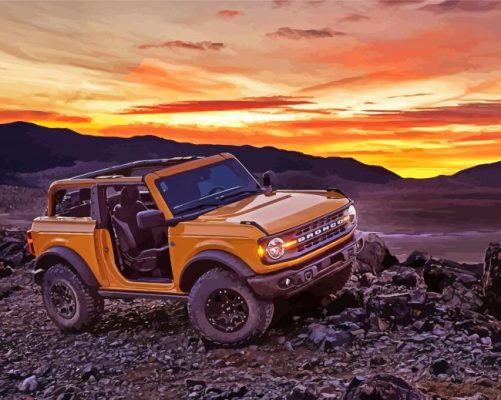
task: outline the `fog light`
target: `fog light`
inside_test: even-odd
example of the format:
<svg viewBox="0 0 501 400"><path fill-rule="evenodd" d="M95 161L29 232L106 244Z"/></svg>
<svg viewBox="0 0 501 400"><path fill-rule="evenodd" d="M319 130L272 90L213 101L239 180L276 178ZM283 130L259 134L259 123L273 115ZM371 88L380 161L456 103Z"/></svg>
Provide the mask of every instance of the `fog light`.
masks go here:
<svg viewBox="0 0 501 400"><path fill-rule="evenodd" d="M283 279L282 279L279 284L282 288L287 288L293 286L294 282L292 281L294 280L288 277Z"/></svg>

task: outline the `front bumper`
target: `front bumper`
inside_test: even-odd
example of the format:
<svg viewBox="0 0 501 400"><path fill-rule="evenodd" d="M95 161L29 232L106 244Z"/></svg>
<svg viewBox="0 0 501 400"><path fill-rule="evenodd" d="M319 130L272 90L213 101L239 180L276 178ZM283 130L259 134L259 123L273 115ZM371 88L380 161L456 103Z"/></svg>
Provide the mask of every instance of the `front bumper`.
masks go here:
<svg viewBox="0 0 501 400"><path fill-rule="evenodd" d="M314 260L310 261L306 264L273 273L256 275L247 278L247 282L256 294L258 296L265 299L272 299L280 297L289 297L303 291L327 278L331 278L338 274L344 274L351 265L356 255L363 247L363 238L361 233L356 231L348 241L344 242L327 253L322 255Z"/></svg>

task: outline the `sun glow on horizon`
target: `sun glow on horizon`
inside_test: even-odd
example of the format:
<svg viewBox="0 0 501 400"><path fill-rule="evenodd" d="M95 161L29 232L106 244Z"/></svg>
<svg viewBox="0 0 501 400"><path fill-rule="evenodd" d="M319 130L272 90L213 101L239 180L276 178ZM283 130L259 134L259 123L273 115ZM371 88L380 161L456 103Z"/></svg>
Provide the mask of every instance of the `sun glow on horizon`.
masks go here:
<svg viewBox="0 0 501 400"><path fill-rule="evenodd" d="M479 164L501 160L501 59L495 55L499 44L501 8L463 9L451 3L446 7L434 7L440 0L424 0L414 4L374 2L344 4L296 2L263 2L235 3L238 12L224 18L218 14L224 3L200 1L194 10L192 2L177 3L175 13L165 13L167 5L160 3L140 4L132 2L122 3L120 13L111 3L96 3L76 13L69 4L45 3L34 9L27 3L0 3L0 71L0 123L21 120L38 123L48 127L66 127L83 134L130 137L148 134L183 142L277 147L319 156L352 157L367 164L380 165L404 177L423 178L455 172ZM362 18L347 18L354 13ZM87 24L77 23L83 17Z"/></svg>

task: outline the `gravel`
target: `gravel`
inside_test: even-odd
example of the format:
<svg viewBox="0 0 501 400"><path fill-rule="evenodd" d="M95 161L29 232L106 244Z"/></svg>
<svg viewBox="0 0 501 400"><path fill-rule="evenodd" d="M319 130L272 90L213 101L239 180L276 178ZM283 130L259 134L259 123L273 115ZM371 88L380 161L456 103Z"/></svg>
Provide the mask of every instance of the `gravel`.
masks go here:
<svg viewBox="0 0 501 400"><path fill-rule="evenodd" d="M33 284L28 264L9 265L13 270L0 278L0 399L34 398L41 399L128 399L135 398L198 399L342 399L347 400L398 399L501 399L501 323L485 308L481 278L476 267L435 259L429 255L416 253L400 265L376 236L372 238L380 249L373 249L369 239L367 252L378 257L386 265L369 265L365 257L363 268L351 278L347 286L322 308L296 307L274 322L268 336L250 346L226 349L212 347L202 342L190 324L183 305L171 302L139 300L107 300L102 318L91 330L78 334L62 334L48 318L43 307L39 288Z"/></svg>

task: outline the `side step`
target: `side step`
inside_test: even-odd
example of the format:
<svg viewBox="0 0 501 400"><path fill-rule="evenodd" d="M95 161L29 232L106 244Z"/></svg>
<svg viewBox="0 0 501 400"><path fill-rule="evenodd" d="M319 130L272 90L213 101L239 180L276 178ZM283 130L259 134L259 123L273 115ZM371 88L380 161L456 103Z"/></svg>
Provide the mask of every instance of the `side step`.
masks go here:
<svg viewBox="0 0 501 400"><path fill-rule="evenodd" d="M105 298L109 298L132 299L139 298L161 300L175 301L184 302L188 302L188 296L184 295L167 294L159 293L143 292L129 291L107 290L99 290L98 293L101 297Z"/></svg>

